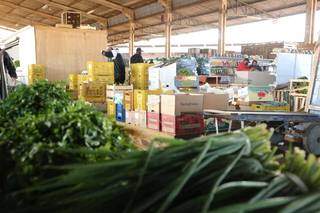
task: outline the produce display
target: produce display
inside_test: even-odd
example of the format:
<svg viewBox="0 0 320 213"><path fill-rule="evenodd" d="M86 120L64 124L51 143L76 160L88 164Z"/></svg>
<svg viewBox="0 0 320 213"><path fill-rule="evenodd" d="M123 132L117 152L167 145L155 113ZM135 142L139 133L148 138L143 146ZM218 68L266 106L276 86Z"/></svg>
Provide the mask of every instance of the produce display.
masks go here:
<svg viewBox="0 0 320 213"><path fill-rule="evenodd" d="M11 191L30 184L44 177L42 167L50 165L60 165L84 162L93 162L122 156L120 152L134 150L127 135L114 121L106 119L105 115L85 103L72 101L66 92L64 86L59 84L52 84L45 81L39 81L31 86L21 86L17 88L15 92L11 93L8 98L0 102L0 154L1 170L0 175L1 181L0 192L4 192Z"/></svg>
<svg viewBox="0 0 320 213"><path fill-rule="evenodd" d="M230 134L204 137L188 141L168 139L156 139L155 144L164 143L168 147L159 149L152 145L148 152L135 152L126 155L124 159L113 160L94 164L64 166L56 169L60 171L61 175L10 195L6 198L7 202L18 202L14 210L33 212L156 212L298 212L316 212L320 210L319 198L320 176L320 165L314 156L310 155L306 158L303 152L289 152L279 165L278 161L279 157L275 155L275 150L272 150L268 141L272 133L263 126L259 126Z"/></svg>

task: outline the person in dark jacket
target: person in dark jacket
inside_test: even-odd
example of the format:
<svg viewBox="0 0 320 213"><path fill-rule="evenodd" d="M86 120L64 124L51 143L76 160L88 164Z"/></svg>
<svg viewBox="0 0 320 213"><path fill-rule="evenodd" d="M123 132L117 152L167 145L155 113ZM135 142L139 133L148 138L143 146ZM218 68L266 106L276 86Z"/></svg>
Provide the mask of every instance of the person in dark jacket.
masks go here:
<svg viewBox="0 0 320 213"><path fill-rule="evenodd" d="M120 54L118 49L108 48L108 50L104 51L102 51L102 54L110 60L108 61L113 61L114 63L114 71L115 83L118 84L124 84L125 80L125 64L122 55Z"/></svg>
<svg viewBox="0 0 320 213"><path fill-rule="evenodd" d="M9 54L4 50L3 51L0 47L0 52L4 53L3 54L3 58L4 66L7 72L12 79L17 79L16 69L14 64Z"/></svg>
<svg viewBox="0 0 320 213"><path fill-rule="evenodd" d="M142 50L141 48L138 48L137 47L136 52L130 59L130 64L143 63L144 63L144 62L143 58L141 54L142 54Z"/></svg>
<svg viewBox="0 0 320 213"><path fill-rule="evenodd" d="M262 71L262 68L259 66L257 61L255 60L253 60L251 65L250 68L252 71Z"/></svg>

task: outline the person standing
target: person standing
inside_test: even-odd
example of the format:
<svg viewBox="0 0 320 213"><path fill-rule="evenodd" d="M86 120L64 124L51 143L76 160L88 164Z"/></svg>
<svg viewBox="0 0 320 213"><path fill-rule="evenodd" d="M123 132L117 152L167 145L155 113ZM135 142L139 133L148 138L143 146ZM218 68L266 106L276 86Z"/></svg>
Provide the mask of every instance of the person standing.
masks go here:
<svg viewBox="0 0 320 213"><path fill-rule="evenodd" d="M257 61L258 60L253 60L251 64L250 69L253 71L262 71L262 69L259 65Z"/></svg>
<svg viewBox="0 0 320 213"><path fill-rule="evenodd" d="M237 68L237 71L250 71L249 60L248 58L244 58L242 62L240 62Z"/></svg>
<svg viewBox="0 0 320 213"><path fill-rule="evenodd" d="M106 57L107 57L109 61L113 61L114 63L114 71L115 83L118 84L124 84L125 80L125 64L122 55L120 54L118 48L114 49L111 47L106 50L107 51L102 51L102 54Z"/></svg>
<svg viewBox="0 0 320 213"><path fill-rule="evenodd" d="M14 64L9 54L4 50L0 48L0 52L1 52L3 56L3 60L4 66L7 72L12 79L15 80L17 79L16 69Z"/></svg>
<svg viewBox="0 0 320 213"><path fill-rule="evenodd" d="M144 63L144 61L142 56L142 52L143 52L141 48L138 48L137 47L136 52L130 59L130 64L143 63Z"/></svg>

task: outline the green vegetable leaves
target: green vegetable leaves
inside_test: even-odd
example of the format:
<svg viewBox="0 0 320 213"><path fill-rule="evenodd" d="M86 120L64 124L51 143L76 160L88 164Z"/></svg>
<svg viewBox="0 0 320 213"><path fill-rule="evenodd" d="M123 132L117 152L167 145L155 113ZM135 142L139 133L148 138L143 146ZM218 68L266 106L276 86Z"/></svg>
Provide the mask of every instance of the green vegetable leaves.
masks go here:
<svg viewBox="0 0 320 213"><path fill-rule="evenodd" d="M3 184L0 189L4 191L10 191L20 187L28 186L31 183L48 176L48 172L44 170L44 167L49 165L54 166L76 163L83 163L99 161L122 156L122 152L126 152L130 151L134 148L124 130L113 121L107 119L105 115L85 103L72 101L67 94L63 85L59 84L53 84L46 81L40 81L31 86L21 86L6 99L0 103L0 163L5 166L1 168L0 175ZM49 172L49 176L54 175Z"/></svg>

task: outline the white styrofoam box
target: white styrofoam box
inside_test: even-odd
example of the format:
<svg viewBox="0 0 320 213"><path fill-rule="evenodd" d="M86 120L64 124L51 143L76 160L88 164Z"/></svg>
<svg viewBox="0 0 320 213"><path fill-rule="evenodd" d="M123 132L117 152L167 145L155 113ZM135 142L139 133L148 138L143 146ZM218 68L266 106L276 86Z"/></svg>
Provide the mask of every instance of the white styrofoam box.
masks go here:
<svg viewBox="0 0 320 213"><path fill-rule="evenodd" d="M175 90L176 89L175 85L176 69L176 63L175 63L168 66L162 67L160 71L160 81L161 87L171 90Z"/></svg>
<svg viewBox="0 0 320 213"><path fill-rule="evenodd" d="M156 90L160 89L160 69L162 68L156 67L150 67L148 73L149 71L149 90Z"/></svg>
<svg viewBox="0 0 320 213"><path fill-rule="evenodd" d="M155 90L163 88L170 90L174 90L176 89L175 85L176 69L176 63L170 65L162 67L150 67L149 70L149 90Z"/></svg>

